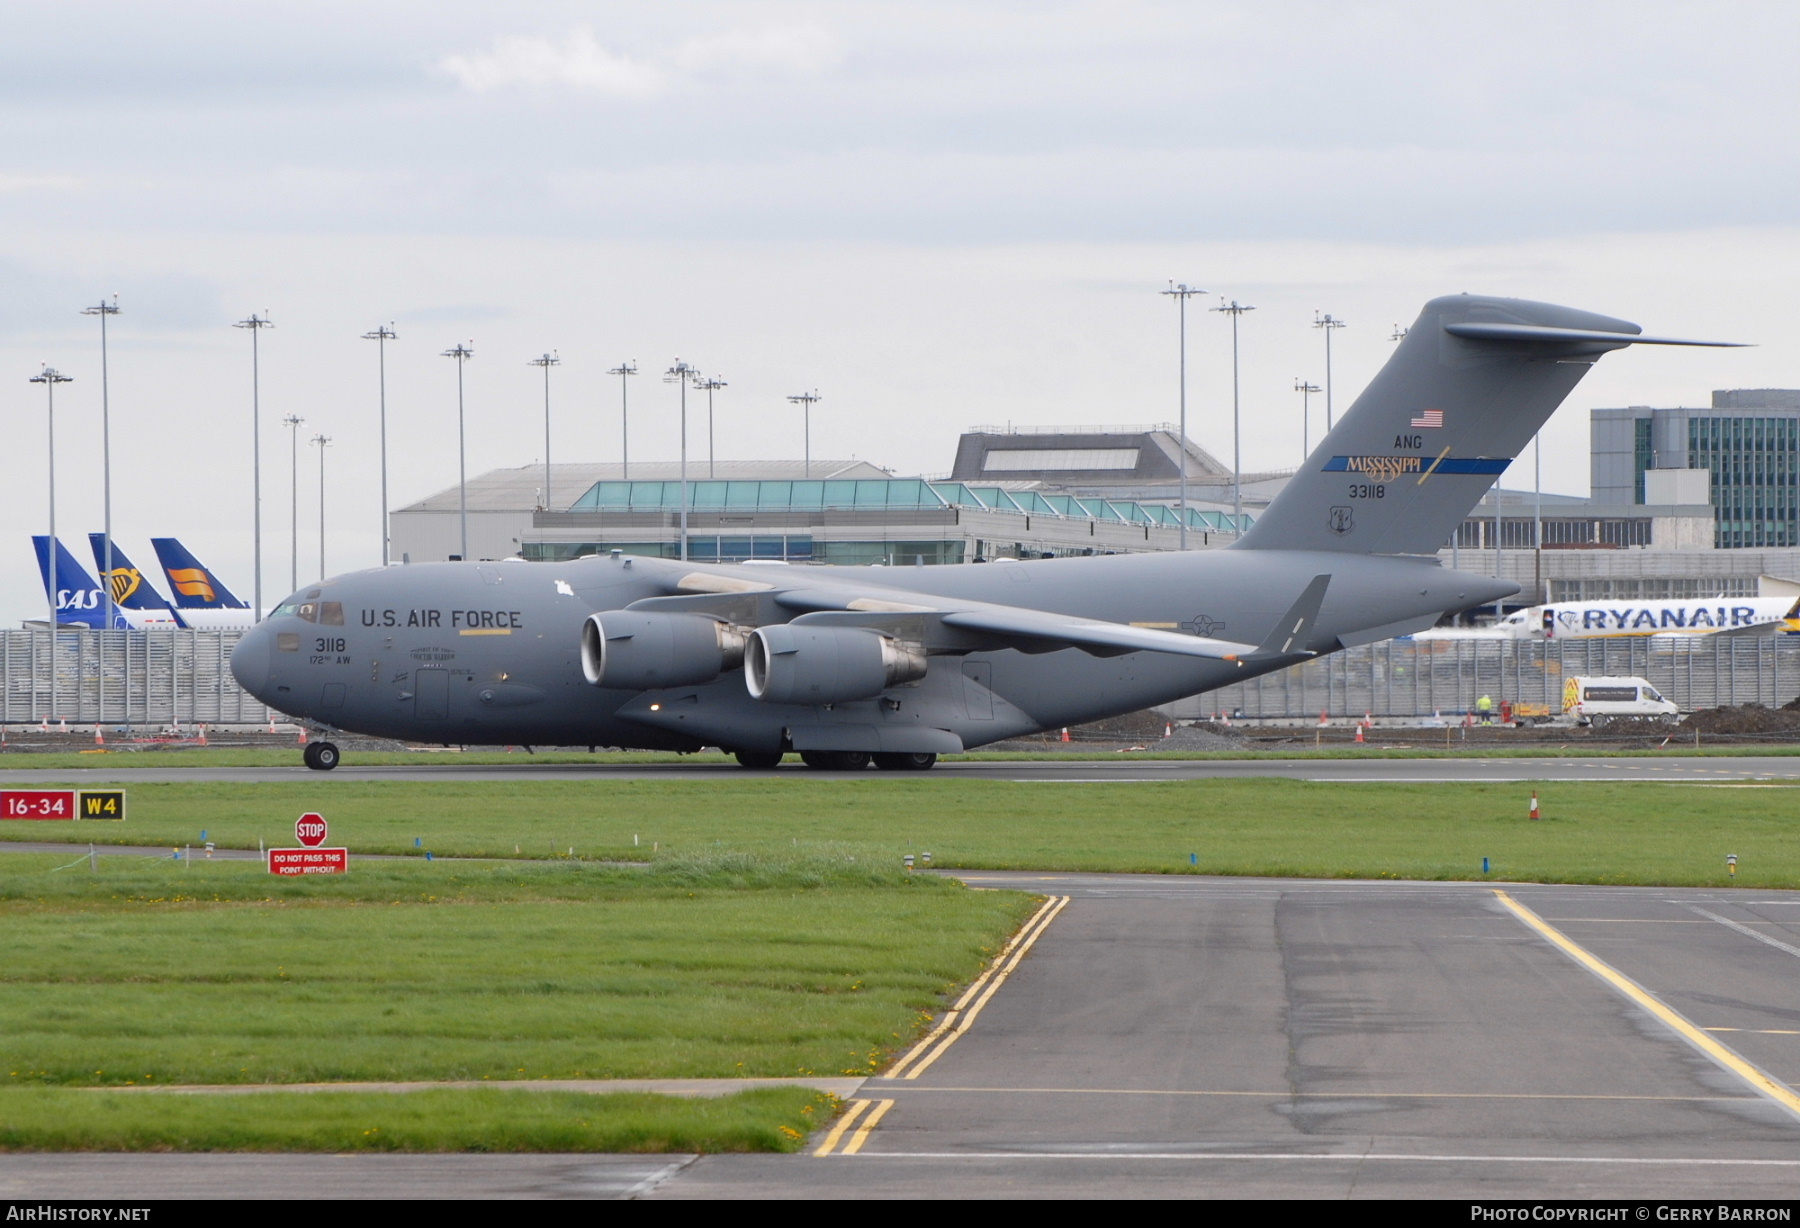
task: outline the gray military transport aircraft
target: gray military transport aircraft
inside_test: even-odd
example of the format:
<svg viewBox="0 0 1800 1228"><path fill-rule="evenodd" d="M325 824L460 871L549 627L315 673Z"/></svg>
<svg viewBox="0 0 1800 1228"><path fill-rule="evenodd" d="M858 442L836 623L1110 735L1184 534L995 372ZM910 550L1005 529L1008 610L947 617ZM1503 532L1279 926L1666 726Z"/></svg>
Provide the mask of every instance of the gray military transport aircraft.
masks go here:
<svg viewBox="0 0 1800 1228"><path fill-rule="evenodd" d="M619 553L564 562L430 563L350 573L298 591L238 643L230 664L239 683L267 705L327 729L305 749L308 767L330 770L340 759L330 729L442 744L584 745L686 751L718 745L749 769L774 768L790 750L815 769L929 769L940 754L1167 703L1341 649L1428 628L1445 615L1516 593L1517 585L1441 567L1435 552L1602 353L1632 344L1723 345L1649 337L1626 321L1544 303L1460 294L1430 301L1385 366L1251 530L1230 548L923 568L705 565Z"/></svg>

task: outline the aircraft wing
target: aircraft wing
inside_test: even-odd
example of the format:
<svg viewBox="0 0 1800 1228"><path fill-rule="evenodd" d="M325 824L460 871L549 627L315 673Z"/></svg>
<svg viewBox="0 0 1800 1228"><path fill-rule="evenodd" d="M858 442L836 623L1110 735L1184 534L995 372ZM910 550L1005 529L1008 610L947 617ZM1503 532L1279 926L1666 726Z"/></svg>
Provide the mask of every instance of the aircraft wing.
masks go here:
<svg viewBox="0 0 1800 1228"><path fill-rule="evenodd" d="M885 587L867 589L834 584L788 588L708 573L694 573L677 582L687 595L644 599L632 604L634 610L700 613L760 625L791 614L795 623L854 625L927 642L928 652L957 652L1009 646L1033 654L1074 647L1102 657L1140 651L1231 661L1277 656L1308 657L1317 653L1307 646L1330 576L1316 576L1262 644L1238 642L1001 604L977 602Z"/></svg>

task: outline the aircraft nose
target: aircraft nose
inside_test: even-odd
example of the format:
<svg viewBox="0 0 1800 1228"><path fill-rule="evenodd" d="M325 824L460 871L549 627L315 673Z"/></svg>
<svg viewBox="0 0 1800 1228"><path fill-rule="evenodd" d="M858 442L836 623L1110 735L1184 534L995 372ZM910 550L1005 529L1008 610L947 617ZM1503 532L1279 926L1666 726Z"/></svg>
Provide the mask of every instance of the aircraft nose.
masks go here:
<svg viewBox="0 0 1800 1228"><path fill-rule="evenodd" d="M230 660L231 672L241 687L260 700L268 702L264 693L268 688L271 664L270 632L265 624L252 628L242 636L233 650Z"/></svg>

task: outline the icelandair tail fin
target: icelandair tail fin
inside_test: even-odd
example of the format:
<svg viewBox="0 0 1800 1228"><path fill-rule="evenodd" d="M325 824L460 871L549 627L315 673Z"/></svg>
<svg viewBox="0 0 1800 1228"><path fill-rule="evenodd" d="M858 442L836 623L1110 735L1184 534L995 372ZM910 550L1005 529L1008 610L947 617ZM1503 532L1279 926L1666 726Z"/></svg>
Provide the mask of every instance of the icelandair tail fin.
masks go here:
<svg viewBox="0 0 1800 1228"><path fill-rule="evenodd" d="M175 538L152 538L151 542L168 580L176 606L181 609L223 608L240 609L248 608L246 603L236 597Z"/></svg>
<svg viewBox="0 0 1800 1228"><path fill-rule="evenodd" d="M1236 547L1383 554L1435 554L1601 354L1632 344L1707 345L1732 344L1645 337L1636 324L1579 310L1523 300L1458 294L1430 301L1383 368Z"/></svg>
<svg viewBox="0 0 1800 1228"><path fill-rule="evenodd" d="M112 545L112 571L107 573L106 554L107 539L105 533L90 533L89 538L98 573L109 582L114 604L124 609L165 611L171 609L170 603L158 592L124 554L115 541Z"/></svg>
<svg viewBox="0 0 1800 1228"><path fill-rule="evenodd" d="M105 602L99 585L58 540L55 544L56 569L54 603L57 613L57 626L106 627ZM51 596L50 539L43 535L34 535L32 539L47 597Z"/></svg>

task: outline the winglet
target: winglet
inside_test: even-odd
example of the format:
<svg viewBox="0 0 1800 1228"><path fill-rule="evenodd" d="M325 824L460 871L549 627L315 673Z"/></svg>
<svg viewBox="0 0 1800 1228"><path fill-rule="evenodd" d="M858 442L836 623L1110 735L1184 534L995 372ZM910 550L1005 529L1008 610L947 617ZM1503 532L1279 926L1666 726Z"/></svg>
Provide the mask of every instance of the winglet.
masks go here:
<svg viewBox="0 0 1800 1228"><path fill-rule="evenodd" d="M1299 654L1310 656L1318 654L1303 646L1309 641L1311 631L1319 613L1331 577L1329 573L1315 576L1292 607L1283 615L1269 635L1251 656L1258 658Z"/></svg>

